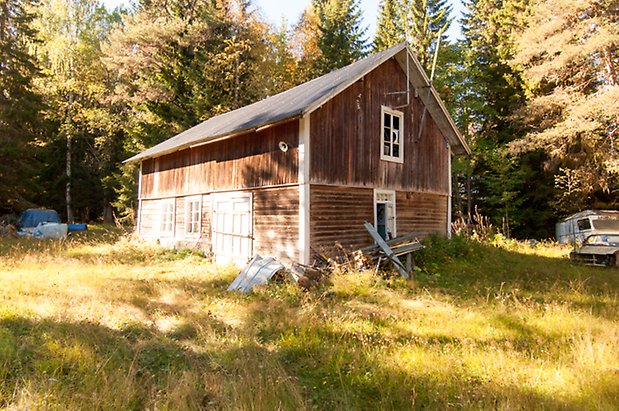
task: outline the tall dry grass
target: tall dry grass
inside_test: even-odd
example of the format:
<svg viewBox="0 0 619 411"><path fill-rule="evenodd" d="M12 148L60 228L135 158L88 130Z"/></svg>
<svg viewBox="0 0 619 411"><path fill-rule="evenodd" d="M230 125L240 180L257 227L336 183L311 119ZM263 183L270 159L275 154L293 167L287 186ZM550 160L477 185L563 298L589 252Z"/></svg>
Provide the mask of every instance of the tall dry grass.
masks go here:
<svg viewBox="0 0 619 411"><path fill-rule="evenodd" d="M533 249L525 244L501 241L489 245L458 238L451 242L433 238L424 252L417 255L417 277L412 283L393 276L375 276L373 271L333 275L329 282L307 293L288 283L271 284L248 296L224 291L237 273L235 267L217 267L199 253L167 250L127 240L110 230L95 230L86 237L62 242L2 241L0 248L0 408L59 409L408 409L412 408L519 409L613 409L619 402L619 271L572 266L565 258L566 250L543 244Z"/></svg>

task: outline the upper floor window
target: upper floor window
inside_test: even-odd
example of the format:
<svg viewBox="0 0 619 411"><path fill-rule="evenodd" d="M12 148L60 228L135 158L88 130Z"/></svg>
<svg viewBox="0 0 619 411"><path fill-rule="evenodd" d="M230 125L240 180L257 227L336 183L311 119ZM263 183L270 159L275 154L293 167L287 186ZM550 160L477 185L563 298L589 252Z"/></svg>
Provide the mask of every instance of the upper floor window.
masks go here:
<svg viewBox="0 0 619 411"><path fill-rule="evenodd" d="M381 123L381 128L382 132L381 139L381 159L391 161L403 163L403 122L404 116L402 112L388 108L383 106L381 112L382 116Z"/></svg>

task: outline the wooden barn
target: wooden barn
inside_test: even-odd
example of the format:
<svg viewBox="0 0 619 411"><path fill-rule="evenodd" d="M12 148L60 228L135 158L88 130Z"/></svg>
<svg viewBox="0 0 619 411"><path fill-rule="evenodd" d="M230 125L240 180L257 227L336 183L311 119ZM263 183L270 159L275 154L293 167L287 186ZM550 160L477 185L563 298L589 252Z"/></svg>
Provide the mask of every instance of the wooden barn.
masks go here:
<svg viewBox="0 0 619 411"><path fill-rule="evenodd" d="M451 211L451 156L470 152L443 104L408 46L403 43L274 96L203 122L127 160L140 163L138 229L140 237L176 247L198 247L213 253L217 260L246 260L255 254L277 257L284 262L310 263L312 250L330 251L336 241L345 246L363 246L372 242L362 223L372 222L384 238L412 232L449 234Z"/></svg>

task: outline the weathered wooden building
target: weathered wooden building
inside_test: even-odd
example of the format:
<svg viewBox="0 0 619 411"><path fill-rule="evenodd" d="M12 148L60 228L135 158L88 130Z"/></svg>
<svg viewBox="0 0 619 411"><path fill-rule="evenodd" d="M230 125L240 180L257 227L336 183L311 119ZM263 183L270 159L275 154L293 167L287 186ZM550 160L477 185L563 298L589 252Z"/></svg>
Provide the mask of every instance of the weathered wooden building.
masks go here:
<svg viewBox="0 0 619 411"><path fill-rule="evenodd" d="M469 150L429 80L407 46L403 43L287 91L234 111L210 119L127 160L140 163L138 230L141 238L157 240L166 245L200 247L210 251L221 261L227 259L244 260L257 253L274 256L284 261L310 262L312 250L328 250L337 241L346 246L366 246L371 240L363 226L364 221L373 222L382 236L394 236L412 231L449 233L451 184L451 159L454 154L466 154Z"/></svg>

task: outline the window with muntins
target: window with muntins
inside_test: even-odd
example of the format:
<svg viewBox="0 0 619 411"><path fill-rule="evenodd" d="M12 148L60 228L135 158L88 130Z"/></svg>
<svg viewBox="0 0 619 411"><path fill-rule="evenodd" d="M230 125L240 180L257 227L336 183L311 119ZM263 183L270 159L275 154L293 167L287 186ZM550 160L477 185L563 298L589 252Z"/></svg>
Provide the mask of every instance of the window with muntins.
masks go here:
<svg viewBox="0 0 619 411"><path fill-rule="evenodd" d="M199 198L186 199L186 233L190 235L200 235L201 219L201 202Z"/></svg>
<svg viewBox="0 0 619 411"><path fill-rule="evenodd" d="M160 220L161 224L160 225L160 230L162 234L169 235L173 235L174 223L174 200L170 201L164 201L162 204Z"/></svg>
<svg viewBox="0 0 619 411"><path fill-rule="evenodd" d="M403 113L399 111L390 109L383 106L381 111L382 117L381 124L382 128L381 141L381 159L383 160L399 162L403 162Z"/></svg>

